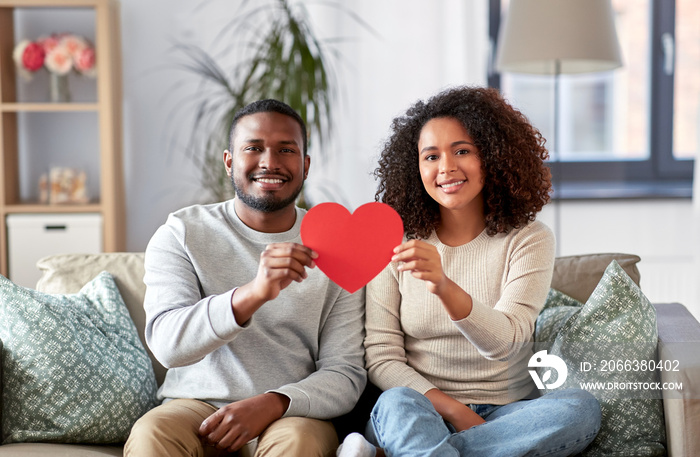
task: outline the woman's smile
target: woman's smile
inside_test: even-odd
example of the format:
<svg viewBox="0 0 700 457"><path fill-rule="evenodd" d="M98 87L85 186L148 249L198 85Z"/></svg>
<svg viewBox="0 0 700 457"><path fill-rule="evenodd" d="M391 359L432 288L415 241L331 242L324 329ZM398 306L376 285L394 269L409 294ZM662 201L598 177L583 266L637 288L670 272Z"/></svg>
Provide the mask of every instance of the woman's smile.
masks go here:
<svg viewBox="0 0 700 457"><path fill-rule="evenodd" d="M461 189L463 184L466 183L466 180L450 180L437 184L443 191L448 194L457 192Z"/></svg>

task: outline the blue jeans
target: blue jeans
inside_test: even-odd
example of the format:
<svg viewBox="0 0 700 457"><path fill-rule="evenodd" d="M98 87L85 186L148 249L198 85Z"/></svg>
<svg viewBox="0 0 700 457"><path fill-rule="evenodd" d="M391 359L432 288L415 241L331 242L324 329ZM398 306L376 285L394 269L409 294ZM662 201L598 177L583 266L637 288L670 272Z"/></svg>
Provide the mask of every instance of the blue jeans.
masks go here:
<svg viewBox="0 0 700 457"><path fill-rule="evenodd" d="M461 456L465 457L568 456L581 452L597 435L601 422L601 413L598 401L586 391L575 389L556 391L532 400L523 400L504 405L475 405L474 410L487 422L457 433L451 425L445 422L426 397L410 388L399 387L383 392L372 411L365 435L367 439L375 445L384 449L387 456L432 456L436 457Z"/></svg>

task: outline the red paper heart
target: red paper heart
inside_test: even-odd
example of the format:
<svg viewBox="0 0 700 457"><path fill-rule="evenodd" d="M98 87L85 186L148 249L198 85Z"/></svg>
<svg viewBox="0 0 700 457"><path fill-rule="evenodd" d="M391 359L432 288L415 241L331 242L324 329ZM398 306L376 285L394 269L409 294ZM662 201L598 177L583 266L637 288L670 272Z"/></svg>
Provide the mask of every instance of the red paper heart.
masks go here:
<svg viewBox="0 0 700 457"><path fill-rule="evenodd" d="M347 291L352 293L364 286L380 272L390 261L393 254L393 249L401 243L403 235L403 223L397 212L384 203L374 202L361 205L352 215L343 205L335 203L322 203L311 208L304 217L301 226L301 235L304 245L316 251L319 256L314 262L330 279Z"/></svg>

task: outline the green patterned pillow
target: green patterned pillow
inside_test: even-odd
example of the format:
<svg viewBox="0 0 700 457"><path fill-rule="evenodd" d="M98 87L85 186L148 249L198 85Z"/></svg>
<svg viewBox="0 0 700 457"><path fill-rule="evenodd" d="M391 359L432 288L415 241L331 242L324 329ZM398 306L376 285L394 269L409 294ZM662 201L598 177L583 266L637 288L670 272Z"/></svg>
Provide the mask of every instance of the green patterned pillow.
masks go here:
<svg viewBox="0 0 700 457"><path fill-rule="evenodd" d="M65 295L51 295L20 287L0 275L0 337L4 345L2 353L2 444L18 442L108 443L123 442L128 436L131 427L137 419L155 405L156 383L151 363L138 337L137 332L111 275L103 271L77 294Z"/></svg>
<svg viewBox="0 0 700 457"><path fill-rule="evenodd" d="M580 307L570 306L561 306L559 307L544 309L537 318L534 337L534 341L537 343L535 352L544 349L549 349L562 328L570 318L576 315L581 309Z"/></svg>
<svg viewBox="0 0 700 457"><path fill-rule="evenodd" d="M561 388L584 387L600 401L602 413L602 425L598 436L584 452L584 456L665 456L665 427L660 392L647 387L659 380L656 371L642 368L646 362L655 360L658 336L655 309L617 262L613 261L607 268L603 277L593 293L578 313L565 322L551 348L551 353L564 359L569 370L566 381ZM602 384L582 386L582 383L597 383Z"/></svg>
<svg viewBox="0 0 700 457"><path fill-rule="evenodd" d="M550 289L544 306L536 321L534 337L535 345L535 352L549 349L563 326L569 319L580 311L583 304L578 301L559 291L554 289Z"/></svg>
<svg viewBox="0 0 700 457"><path fill-rule="evenodd" d="M558 290L551 288L549 292L544 306L542 311L553 308L566 306L571 307L577 307L579 308L583 306L583 303Z"/></svg>

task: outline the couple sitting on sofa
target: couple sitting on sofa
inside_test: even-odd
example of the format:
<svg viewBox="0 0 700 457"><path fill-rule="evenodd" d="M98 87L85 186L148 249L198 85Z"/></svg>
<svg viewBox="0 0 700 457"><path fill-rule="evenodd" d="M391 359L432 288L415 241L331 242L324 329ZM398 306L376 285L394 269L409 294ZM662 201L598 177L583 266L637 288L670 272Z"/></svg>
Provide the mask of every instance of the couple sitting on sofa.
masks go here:
<svg viewBox="0 0 700 457"><path fill-rule="evenodd" d="M301 244L300 226L304 211L294 205L310 167L305 126L298 114L282 102L267 100L252 103L236 114L230 130L230 149L224 152L224 163L237 195L233 200L208 206L193 206L173 213L154 235L145 253L146 339L153 353L169 369L158 396L165 401L136 422L125 447L125 455L223 455L256 446L256 456L326 456L335 454L339 441L330 419L351 411L365 388L366 377L384 391L374 407L365 434L351 433L337 452L339 456L409 455L570 455L580 452L593 440L600 426L600 407L594 396L579 390L556 391L537 398L527 368L535 322L549 291L554 261L553 233L534 218L548 200L551 186L542 137L519 112L508 105L494 89L455 88L418 103L394 121L376 173L379 179L378 197L401 214L407 241L396 248L391 263L363 291L351 294L336 286L314 266L317 254Z"/></svg>

